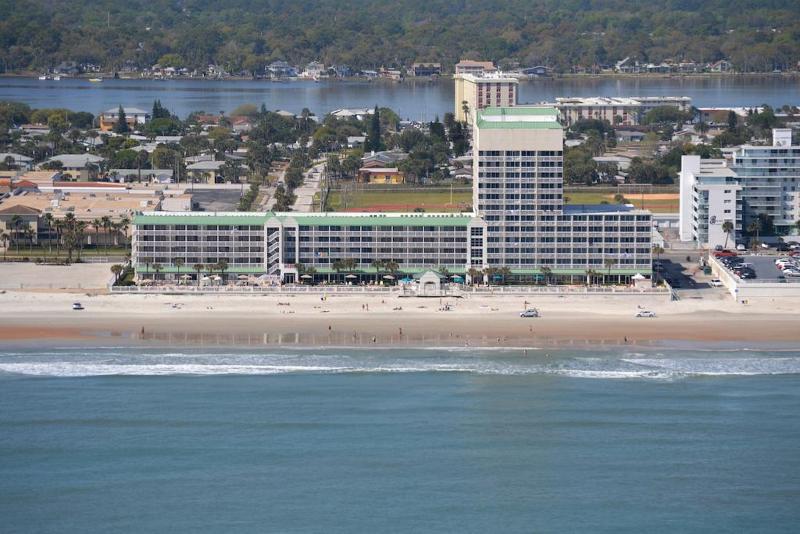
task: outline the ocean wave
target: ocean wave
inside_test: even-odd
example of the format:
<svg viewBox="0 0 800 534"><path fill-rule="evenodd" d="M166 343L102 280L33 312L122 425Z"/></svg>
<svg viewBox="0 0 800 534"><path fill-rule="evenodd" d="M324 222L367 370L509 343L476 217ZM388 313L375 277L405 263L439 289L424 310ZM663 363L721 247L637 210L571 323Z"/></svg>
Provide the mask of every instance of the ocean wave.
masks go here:
<svg viewBox="0 0 800 534"><path fill-rule="evenodd" d="M623 359L622 361L636 365L664 372L670 372L677 375L696 376L746 376L767 375L800 374L800 358L794 357L771 357L769 358L661 358L657 359L649 358L637 358Z"/></svg>
<svg viewBox="0 0 800 534"><path fill-rule="evenodd" d="M697 376L738 376L800 374L800 356L743 354L731 352L728 356L693 355L690 351L672 353L627 351L611 354L604 350L591 356L569 351L533 352L524 358L520 351L487 351L477 347L468 352L446 350L376 349L345 350L338 348L328 351L321 349L313 351L289 350L245 351L228 350L223 352L138 349L105 351L87 350L28 352L17 351L0 353L0 374L51 377L208 375L265 375L369 373L373 374L412 373L458 373L478 375L536 375L588 379L622 380L627 379L658 380L675 380Z"/></svg>

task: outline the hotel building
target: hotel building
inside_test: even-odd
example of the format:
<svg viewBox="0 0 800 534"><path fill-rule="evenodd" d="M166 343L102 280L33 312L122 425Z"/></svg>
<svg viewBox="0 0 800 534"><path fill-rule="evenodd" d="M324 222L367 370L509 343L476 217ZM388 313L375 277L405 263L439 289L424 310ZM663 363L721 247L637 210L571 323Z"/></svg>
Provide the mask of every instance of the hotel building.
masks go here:
<svg viewBox="0 0 800 534"><path fill-rule="evenodd" d="M771 220L778 235L796 234L796 221L800 219L800 146L791 146L791 129L774 129L772 146L758 146L746 145L736 148L729 159L702 160L697 156L683 156L680 174L680 237L682 241L692 241L701 246L713 247L732 242L741 242L745 240L748 226L761 217ZM721 229L726 220L734 224L734 233L728 237Z"/></svg>
<svg viewBox="0 0 800 534"><path fill-rule="evenodd" d="M224 259L229 274L267 274L286 282L295 281L312 267L314 279L340 279L347 274L371 280L380 274L373 265L377 261L392 261L398 265L398 274L409 275L443 269L470 277L470 272L508 268L513 279L524 281L540 280L544 273L563 280L584 281L588 270L622 281L637 273L651 273L651 213L622 205L565 206L563 200L563 132L556 109L510 107L479 110L474 125L474 154L473 213L177 213L149 212L138 215L133 222L133 262L140 277L153 276L152 265L157 262L168 277L177 275L174 259L182 260L181 272L191 275L194 264L212 265ZM336 272L333 265L342 260L354 260L353 273Z"/></svg>
<svg viewBox="0 0 800 534"><path fill-rule="evenodd" d="M546 105L555 107L559 110L564 127L569 127L576 122L583 119L591 119L604 120L613 125L633 126L639 124L644 116L650 111L658 107L669 106L677 107L680 111L690 111L692 104L691 97L641 97L619 98L597 97L580 97L578 98L557 98L555 103Z"/></svg>
<svg viewBox="0 0 800 534"><path fill-rule="evenodd" d="M490 107L509 107L516 106L518 102L518 79L507 77L497 74L474 75L470 74L459 74L454 77L455 91L455 105L454 114L457 121L473 123L475 111Z"/></svg>

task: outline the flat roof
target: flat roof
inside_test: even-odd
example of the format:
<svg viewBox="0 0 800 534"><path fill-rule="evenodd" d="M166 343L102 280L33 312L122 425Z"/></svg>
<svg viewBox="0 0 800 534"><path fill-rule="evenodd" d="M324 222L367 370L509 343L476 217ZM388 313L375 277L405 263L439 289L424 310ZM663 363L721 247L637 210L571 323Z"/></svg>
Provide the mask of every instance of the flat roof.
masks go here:
<svg viewBox="0 0 800 534"><path fill-rule="evenodd" d="M556 129L561 130L562 126L558 121L559 111L552 107L536 107L518 106L516 107L489 107L479 111L477 115L476 124L479 129Z"/></svg>
<svg viewBox="0 0 800 534"><path fill-rule="evenodd" d="M650 213L649 211L639 209L634 206L625 204L566 204L563 208L564 215L585 214L620 213Z"/></svg>
<svg viewBox="0 0 800 534"><path fill-rule="evenodd" d="M361 213L346 212L306 213L283 212L274 214L280 219L292 218L298 225L319 226L325 225L358 226L414 226L418 227L429 226L468 226L476 217L472 214L430 213L396 213L388 214L367 212Z"/></svg>
<svg viewBox="0 0 800 534"><path fill-rule="evenodd" d="M475 220L474 214L432 213L394 213L390 215L367 212L360 213L348 212L305 213L301 212L267 212L263 213L249 212L143 212L134 216L133 223L137 225L150 224L172 225L177 224L208 225L263 225L273 217L284 223L289 218L299 225L310 226L408 226L466 226Z"/></svg>

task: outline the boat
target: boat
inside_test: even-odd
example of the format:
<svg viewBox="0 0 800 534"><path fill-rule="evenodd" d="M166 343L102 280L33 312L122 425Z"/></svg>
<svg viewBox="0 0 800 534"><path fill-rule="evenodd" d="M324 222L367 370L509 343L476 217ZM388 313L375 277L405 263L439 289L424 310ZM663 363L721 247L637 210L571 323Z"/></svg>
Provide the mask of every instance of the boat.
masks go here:
<svg viewBox="0 0 800 534"><path fill-rule="evenodd" d="M61 80L61 76L59 75L54 75L52 79L55 81L59 81Z"/></svg>
<svg viewBox="0 0 800 534"><path fill-rule="evenodd" d="M44 81L48 79L47 75L41 75L37 78L41 81Z"/></svg>
<svg viewBox="0 0 800 534"><path fill-rule="evenodd" d="M88 82L98 83L103 81L103 79L101 78L89 78Z"/></svg>

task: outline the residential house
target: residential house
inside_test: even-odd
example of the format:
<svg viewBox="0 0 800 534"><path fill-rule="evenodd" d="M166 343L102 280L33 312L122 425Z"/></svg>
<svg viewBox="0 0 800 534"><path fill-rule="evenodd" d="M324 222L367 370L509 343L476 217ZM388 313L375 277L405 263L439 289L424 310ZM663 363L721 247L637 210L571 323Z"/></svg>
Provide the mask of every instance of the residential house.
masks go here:
<svg viewBox="0 0 800 534"><path fill-rule="evenodd" d="M31 243L35 244L37 240L39 218L42 214L41 210L24 205L20 205L6 201L0 204L0 234L6 233L10 236L8 249L15 243ZM0 241L0 247L5 243ZM10 199L19 198L12 196Z"/></svg>
<svg viewBox="0 0 800 534"><path fill-rule="evenodd" d="M134 130L145 124L150 118L150 113L139 108L133 107L123 107L126 120L130 129ZM119 118L119 108L112 108L101 113L99 119L99 126L101 131L106 132L113 130L117 123Z"/></svg>
<svg viewBox="0 0 800 534"><path fill-rule="evenodd" d="M207 183L211 184L221 182L221 169L225 162L223 161L205 160L207 161L200 161L191 164L186 167L188 173L193 182Z"/></svg>
<svg viewBox="0 0 800 534"><path fill-rule="evenodd" d="M106 160L99 156L91 154L62 154L51 157L39 166L50 163L61 162L61 172L63 177L78 181L90 181L97 177L101 164Z"/></svg>
<svg viewBox="0 0 800 534"><path fill-rule="evenodd" d="M371 168L392 167L397 165L401 161L407 158L408 154L401 151L394 150L390 151L371 152L362 157L362 168Z"/></svg>
<svg viewBox="0 0 800 534"><path fill-rule="evenodd" d="M326 74L326 70L324 64L316 61L311 61L313 62L308 63L303 71L300 75L300 77L310 79L316 79Z"/></svg>
<svg viewBox="0 0 800 534"><path fill-rule="evenodd" d="M733 71L733 64L727 60L723 59L712 63L708 65L708 69L710 72L719 73L729 72Z"/></svg>
<svg viewBox="0 0 800 534"><path fill-rule="evenodd" d="M426 77L437 76L441 75L442 71L441 63L413 63L411 70L413 76L418 77Z"/></svg>
<svg viewBox="0 0 800 534"><path fill-rule="evenodd" d="M297 69L288 64L286 61L274 61L267 66L267 70L271 77L276 78L297 77Z"/></svg>
<svg viewBox="0 0 800 534"><path fill-rule="evenodd" d="M21 154L5 152L6 153L0 153L0 164L6 165L9 169L24 170L29 170L32 168L33 158Z"/></svg>
<svg viewBox="0 0 800 534"><path fill-rule="evenodd" d="M462 60L455 65L455 74L464 74L481 75L487 73L492 73L498 71L494 65L493 62L489 61Z"/></svg>

